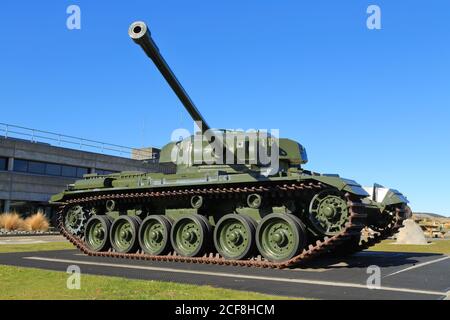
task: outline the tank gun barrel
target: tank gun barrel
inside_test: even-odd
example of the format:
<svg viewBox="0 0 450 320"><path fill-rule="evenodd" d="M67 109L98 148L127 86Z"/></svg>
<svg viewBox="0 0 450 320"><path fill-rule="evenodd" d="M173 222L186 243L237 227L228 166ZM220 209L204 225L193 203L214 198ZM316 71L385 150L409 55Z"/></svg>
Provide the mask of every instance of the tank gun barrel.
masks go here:
<svg viewBox="0 0 450 320"><path fill-rule="evenodd" d="M137 21L132 23L129 29L129 35L144 51L153 62L184 106L187 111L195 122L201 122L202 133L205 133L210 128L198 110L195 105L178 80L161 54L151 35L150 31L145 23L141 21Z"/></svg>

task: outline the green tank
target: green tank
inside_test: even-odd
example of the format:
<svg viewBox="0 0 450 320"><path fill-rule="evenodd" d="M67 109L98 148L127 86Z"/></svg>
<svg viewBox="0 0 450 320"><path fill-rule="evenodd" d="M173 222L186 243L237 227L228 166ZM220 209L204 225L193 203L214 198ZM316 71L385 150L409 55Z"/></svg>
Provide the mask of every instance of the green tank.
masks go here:
<svg viewBox="0 0 450 320"><path fill-rule="evenodd" d="M326 254L346 254L364 249L394 234L410 213L406 198L397 191L376 186L365 189L356 182L333 175L326 175L305 170L301 167L308 162L306 149L298 142L261 131L246 132L221 130L212 131L163 58L145 23L138 21L129 26L129 35L148 55L200 129L198 133L179 141L170 143L163 147L158 160L161 167L170 168L171 172L124 172L107 175L89 174L72 184L63 192L52 197L51 202L59 205L58 222L62 234L87 255L148 260L274 268L292 267Z"/></svg>

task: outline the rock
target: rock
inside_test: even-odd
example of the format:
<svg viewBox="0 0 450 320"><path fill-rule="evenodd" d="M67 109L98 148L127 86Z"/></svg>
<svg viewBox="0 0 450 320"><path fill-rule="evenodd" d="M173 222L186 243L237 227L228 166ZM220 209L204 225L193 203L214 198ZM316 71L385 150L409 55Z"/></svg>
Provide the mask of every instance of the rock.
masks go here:
<svg viewBox="0 0 450 320"><path fill-rule="evenodd" d="M423 245L427 245L428 243L422 230L418 224L412 219L408 219L403 222L404 227L400 231L397 236L396 244L402 244Z"/></svg>

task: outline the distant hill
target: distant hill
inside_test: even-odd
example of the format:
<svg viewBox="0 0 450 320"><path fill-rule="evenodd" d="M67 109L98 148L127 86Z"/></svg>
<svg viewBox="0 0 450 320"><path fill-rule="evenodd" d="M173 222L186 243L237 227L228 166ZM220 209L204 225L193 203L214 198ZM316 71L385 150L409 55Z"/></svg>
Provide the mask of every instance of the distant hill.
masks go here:
<svg viewBox="0 0 450 320"><path fill-rule="evenodd" d="M441 215L433 213L426 213L418 212L414 212L414 215L418 217L425 218L438 218L448 219L450 218L442 215Z"/></svg>

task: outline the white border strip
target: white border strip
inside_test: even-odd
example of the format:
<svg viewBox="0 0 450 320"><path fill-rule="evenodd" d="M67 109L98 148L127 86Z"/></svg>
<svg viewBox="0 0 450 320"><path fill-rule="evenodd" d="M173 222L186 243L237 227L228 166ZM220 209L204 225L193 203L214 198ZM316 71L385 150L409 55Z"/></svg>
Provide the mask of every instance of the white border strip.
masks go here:
<svg viewBox="0 0 450 320"><path fill-rule="evenodd" d="M439 262L449 259L450 259L450 256L446 256L441 258L426 262L415 265L390 274L384 277L385 278L399 274L405 272L415 269L423 267L429 265Z"/></svg>

